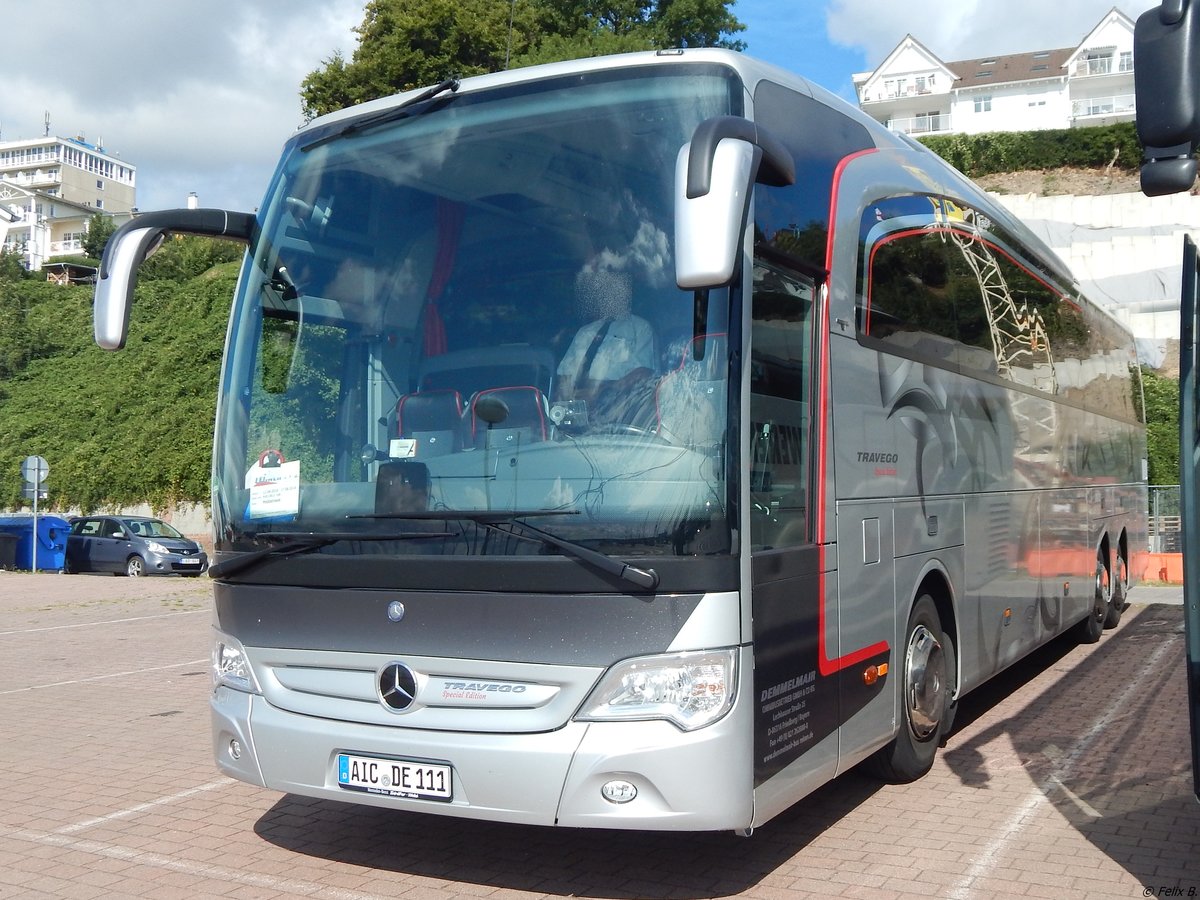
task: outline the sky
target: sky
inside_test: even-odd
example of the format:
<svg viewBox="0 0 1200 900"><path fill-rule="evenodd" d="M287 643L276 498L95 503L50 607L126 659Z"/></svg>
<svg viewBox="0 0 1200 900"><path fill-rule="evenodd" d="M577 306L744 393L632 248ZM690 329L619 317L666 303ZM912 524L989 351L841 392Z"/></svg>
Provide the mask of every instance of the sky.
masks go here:
<svg viewBox="0 0 1200 900"><path fill-rule="evenodd" d="M364 0L147 0L59 0L48 6L13 0L0 0L8 40L0 60L0 140L35 138L45 134L47 113L51 135L81 137L136 166L138 206L142 211L184 206L193 191L202 205L251 211L259 205L283 142L302 122L300 81L339 51L349 60L357 44L353 28L362 23ZM1134 19L1157 0L765 0L737 0L732 10L748 29L738 36L747 43L747 53L783 67L853 101L852 73L874 69L909 32L945 61L1077 45L1114 5Z"/></svg>

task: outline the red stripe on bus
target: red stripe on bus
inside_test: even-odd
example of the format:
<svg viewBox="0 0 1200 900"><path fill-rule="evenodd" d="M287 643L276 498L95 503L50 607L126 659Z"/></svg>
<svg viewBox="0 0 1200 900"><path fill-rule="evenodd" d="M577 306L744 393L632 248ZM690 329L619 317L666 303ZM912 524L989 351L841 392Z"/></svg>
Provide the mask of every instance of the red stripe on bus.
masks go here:
<svg viewBox="0 0 1200 900"><path fill-rule="evenodd" d="M820 321L821 391L817 399L818 415L816 509L817 513L816 536L818 551L818 666L821 676L828 676L875 656L889 652L889 644L884 640L836 658L829 657L826 641L826 610L828 594L828 582L826 574L826 476L827 472L830 332L829 310L833 267L833 251L837 206L841 177L847 165L858 158L878 151L873 148L849 155L840 161L833 175L825 267L830 276L826 283L826 296Z"/></svg>

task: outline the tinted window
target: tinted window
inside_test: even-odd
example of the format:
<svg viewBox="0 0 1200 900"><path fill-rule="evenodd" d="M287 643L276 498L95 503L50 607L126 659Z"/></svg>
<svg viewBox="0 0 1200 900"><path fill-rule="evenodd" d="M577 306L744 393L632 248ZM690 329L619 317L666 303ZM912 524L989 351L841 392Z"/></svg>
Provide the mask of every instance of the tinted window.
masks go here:
<svg viewBox="0 0 1200 900"><path fill-rule="evenodd" d="M1056 284L1032 259L1032 255L984 214L957 200L910 194L879 201L866 209L859 232L862 247L858 281L858 332L862 341L895 353L976 376L998 377L1038 392L1056 395L1067 401L1124 418L1135 418L1131 344L1117 322Z"/></svg>
<svg viewBox="0 0 1200 900"><path fill-rule="evenodd" d="M786 188L755 190L755 239L812 266L823 266L825 261L833 177L838 165L846 156L875 146L866 128L844 114L811 98L769 82L759 83L755 93L755 120L791 150L796 164L797 179L795 184Z"/></svg>
<svg viewBox="0 0 1200 900"><path fill-rule="evenodd" d="M751 539L754 550L795 546L805 541L808 479L808 404L811 315L813 296L813 280L788 269L761 249L753 268L750 407L751 417L751 490L753 501L751 517Z"/></svg>

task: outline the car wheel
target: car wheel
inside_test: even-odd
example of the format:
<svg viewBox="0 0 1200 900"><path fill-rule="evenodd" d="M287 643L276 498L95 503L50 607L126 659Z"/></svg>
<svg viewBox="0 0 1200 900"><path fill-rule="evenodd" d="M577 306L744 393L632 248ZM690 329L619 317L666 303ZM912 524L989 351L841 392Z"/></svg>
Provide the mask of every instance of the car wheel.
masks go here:
<svg viewBox="0 0 1200 900"><path fill-rule="evenodd" d="M935 604L929 595L923 595L915 603L909 618L901 678L901 719L897 736L871 759L871 768L881 780L897 784L915 781L930 770L942 737L949 728L955 685L956 669L953 646L943 633Z"/></svg>
<svg viewBox="0 0 1200 900"><path fill-rule="evenodd" d="M143 560L140 556L134 555L127 560L125 574L130 577L140 577L145 575L145 564Z"/></svg>

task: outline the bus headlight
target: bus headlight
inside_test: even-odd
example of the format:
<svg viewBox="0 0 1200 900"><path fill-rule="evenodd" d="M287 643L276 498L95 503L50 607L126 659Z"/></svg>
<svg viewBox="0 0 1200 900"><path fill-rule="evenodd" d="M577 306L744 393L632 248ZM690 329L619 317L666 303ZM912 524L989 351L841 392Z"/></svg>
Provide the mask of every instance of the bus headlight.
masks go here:
<svg viewBox="0 0 1200 900"><path fill-rule="evenodd" d="M212 654L212 674L214 691L218 686L225 686L243 692L260 694L261 690L254 675L244 648L237 639L217 631L214 634L214 642Z"/></svg>
<svg viewBox="0 0 1200 900"><path fill-rule="evenodd" d="M736 687L736 650L727 649L637 658L617 664L608 671L586 701L576 719L583 721L618 721L666 719L685 732L712 724L726 714L732 705Z"/></svg>

